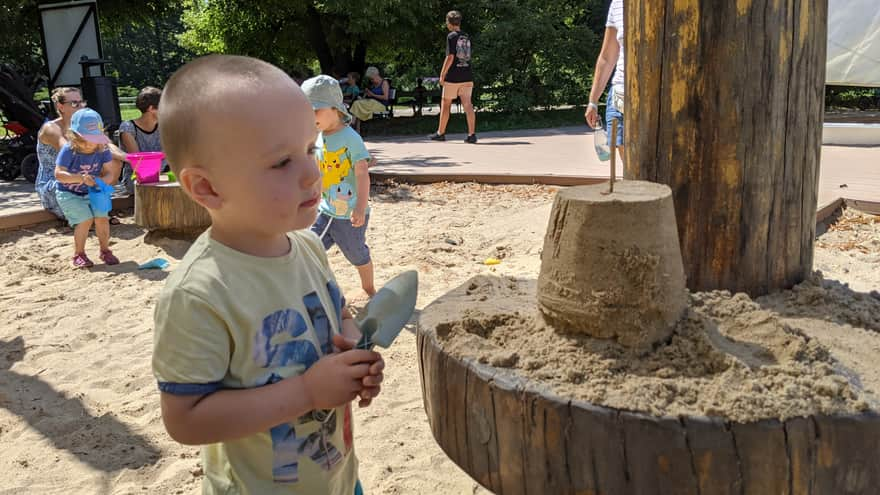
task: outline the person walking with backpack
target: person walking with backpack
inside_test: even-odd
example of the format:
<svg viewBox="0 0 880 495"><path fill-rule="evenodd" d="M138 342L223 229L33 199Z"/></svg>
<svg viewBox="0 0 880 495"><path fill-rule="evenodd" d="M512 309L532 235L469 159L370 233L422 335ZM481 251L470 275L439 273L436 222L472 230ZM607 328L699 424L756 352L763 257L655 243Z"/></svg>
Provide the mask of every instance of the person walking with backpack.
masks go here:
<svg viewBox="0 0 880 495"><path fill-rule="evenodd" d="M475 113L472 102L473 82L473 74L471 64L471 41L469 36L461 30L462 14L454 9L446 14L446 26L450 32L447 37L446 56L440 74L439 82L442 86L442 101L438 128L437 132L428 137L436 141L445 141L445 134L451 111L452 102L457 98L461 98L461 104L466 114L468 135L464 142L474 144L478 141L475 132Z"/></svg>

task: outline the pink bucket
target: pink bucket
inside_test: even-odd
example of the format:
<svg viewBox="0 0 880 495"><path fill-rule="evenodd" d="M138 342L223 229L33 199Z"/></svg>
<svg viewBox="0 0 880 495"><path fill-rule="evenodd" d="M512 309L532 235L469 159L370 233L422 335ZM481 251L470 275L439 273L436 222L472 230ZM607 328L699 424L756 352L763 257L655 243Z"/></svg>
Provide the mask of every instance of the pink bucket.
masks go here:
<svg viewBox="0 0 880 495"><path fill-rule="evenodd" d="M137 182L143 184L159 182L159 177L162 167L162 162L165 156L164 152L141 152L137 153L131 153L127 154L127 158L131 165L136 177Z"/></svg>

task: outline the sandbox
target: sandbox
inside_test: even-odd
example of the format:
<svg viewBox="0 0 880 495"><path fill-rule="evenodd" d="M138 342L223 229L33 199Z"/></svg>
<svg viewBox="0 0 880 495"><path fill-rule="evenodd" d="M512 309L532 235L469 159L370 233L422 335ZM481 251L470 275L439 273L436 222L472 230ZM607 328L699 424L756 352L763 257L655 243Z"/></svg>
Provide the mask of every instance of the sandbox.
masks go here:
<svg viewBox="0 0 880 495"><path fill-rule="evenodd" d="M880 485L880 417L877 413L879 383L872 363L852 364L834 342L815 338L824 325L836 332L850 332L875 344L880 340L880 300L869 294L846 293L847 307L816 319L824 300L833 303L845 287L816 275L790 290L760 299L721 291L684 293L684 309L660 313L652 303L634 308L657 325L617 326L610 334L582 319L596 314L597 322L621 309L615 301L602 310L603 300L590 291L589 277L563 293L581 301L569 305L577 317L561 318L546 309L541 289L553 284L542 281L562 251L551 247L559 236L553 226L575 206L557 197L544 245L539 279L478 276L430 304L421 314L418 341L423 393L432 434L449 457L485 487L497 493L589 493L593 494L658 493L730 494L799 493L870 494ZM660 296L678 288L675 267L663 257L674 256L649 232L630 236L626 228L649 229L649 223L618 224L616 240L607 229L597 236L579 235L582 251L596 257L638 250L642 259L655 259L637 271L617 270L620 280L657 281ZM600 296L614 290L613 270L602 270L603 263L581 264L573 257L566 263L602 275ZM596 195L574 193L571 197L593 209Z"/></svg>

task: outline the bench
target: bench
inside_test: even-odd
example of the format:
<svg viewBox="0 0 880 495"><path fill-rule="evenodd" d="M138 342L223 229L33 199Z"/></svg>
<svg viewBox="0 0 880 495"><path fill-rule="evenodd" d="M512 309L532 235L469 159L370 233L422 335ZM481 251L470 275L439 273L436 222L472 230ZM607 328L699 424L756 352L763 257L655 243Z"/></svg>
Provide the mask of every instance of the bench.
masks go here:
<svg viewBox="0 0 880 495"><path fill-rule="evenodd" d="M393 106L397 103L397 89L391 85L391 82L389 78L389 98L385 106L385 111L373 113L373 119L380 119L393 118L394 114Z"/></svg>
<svg viewBox="0 0 880 495"><path fill-rule="evenodd" d="M430 104L435 101L439 103L442 93L441 89L432 89L434 90L415 91L402 91L398 93L398 101L403 102L403 100L408 101L412 108L414 116L421 116L423 112L423 107Z"/></svg>

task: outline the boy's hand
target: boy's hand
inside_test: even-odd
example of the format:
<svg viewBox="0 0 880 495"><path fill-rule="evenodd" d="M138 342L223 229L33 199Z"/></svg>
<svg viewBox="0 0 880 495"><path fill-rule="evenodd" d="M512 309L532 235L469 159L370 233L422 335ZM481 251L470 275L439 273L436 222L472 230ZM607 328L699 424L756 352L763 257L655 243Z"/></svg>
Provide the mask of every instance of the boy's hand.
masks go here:
<svg viewBox="0 0 880 495"><path fill-rule="evenodd" d="M352 213L351 218L351 223L353 227L358 228L364 225L365 219L366 214L365 209L356 208Z"/></svg>
<svg viewBox="0 0 880 495"><path fill-rule="evenodd" d="M381 383L384 377L383 372L385 364L383 359L380 354L373 352L378 356L378 360L372 363L369 368L369 372L362 380L363 389L358 394L360 398L358 405L363 408L369 406L373 398L377 397L381 391ZM355 347L357 341L348 339L340 335L334 335L333 340L334 346L341 352L349 351ZM348 321L352 320L343 320L343 322Z"/></svg>
<svg viewBox="0 0 880 495"><path fill-rule="evenodd" d="M343 344L339 348L343 351L320 358L302 377L303 381L312 409L331 409L352 401L359 395L365 393L370 399L375 396L370 390L378 386L382 379L381 371L384 367L384 362L379 354L371 351L352 349L354 345L339 336L334 336L334 344ZM362 395L361 402L365 400Z"/></svg>
<svg viewBox="0 0 880 495"><path fill-rule="evenodd" d="M353 317L343 317L342 324L341 334L345 341L351 341L355 342L359 341L362 336L362 334ZM348 342L344 343L347 347ZM341 349L338 345L337 350Z"/></svg>

